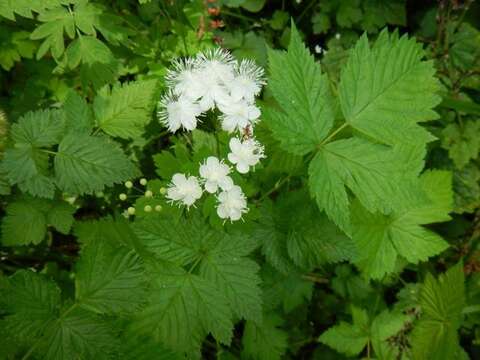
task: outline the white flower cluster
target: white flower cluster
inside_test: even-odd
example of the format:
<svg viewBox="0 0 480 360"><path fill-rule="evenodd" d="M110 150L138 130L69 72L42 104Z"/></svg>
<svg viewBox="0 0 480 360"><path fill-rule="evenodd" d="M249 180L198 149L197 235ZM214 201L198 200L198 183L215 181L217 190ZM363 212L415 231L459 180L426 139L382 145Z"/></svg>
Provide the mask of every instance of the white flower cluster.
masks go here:
<svg viewBox="0 0 480 360"><path fill-rule="evenodd" d="M175 62L173 70L169 71L166 78L169 89L160 102L159 118L169 131L175 132L181 128L190 131L196 128L201 115L211 110L218 109L221 114L220 118L222 129L230 133L238 131L242 136L231 138L229 143L230 151L227 157L239 173L245 174L264 157L263 146L252 137L251 133L261 114L260 110L255 103L255 98L260 92L265 82L263 69L257 66L253 61L245 60L238 62L225 50L218 48L217 49ZM248 211L246 198L239 186L235 185L230 175L231 169L224 161L212 156L206 159L199 169L199 178L178 173L174 175L165 196L172 201L188 206L193 205L203 194L202 185L206 192L217 195L218 204L217 213L221 219L239 220Z"/></svg>
<svg viewBox="0 0 480 360"><path fill-rule="evenodd" d="M265 82L263 78L265 72L251 60L243 60L239 63L225 49L217 48L205 53L200 53L197 57L179 60L174 63L173 69L168 72L166 78L169 90L160 102L161 106L159 113L160 119L171 132L175 132L181 128L190 131L196 128L200 116L209 110L216 108L222 113L221 118L222 128L230 133L236 130L242 131L248 126L253 126L260 116L260 110L255 104L255 98L260 92Z"/></svg>

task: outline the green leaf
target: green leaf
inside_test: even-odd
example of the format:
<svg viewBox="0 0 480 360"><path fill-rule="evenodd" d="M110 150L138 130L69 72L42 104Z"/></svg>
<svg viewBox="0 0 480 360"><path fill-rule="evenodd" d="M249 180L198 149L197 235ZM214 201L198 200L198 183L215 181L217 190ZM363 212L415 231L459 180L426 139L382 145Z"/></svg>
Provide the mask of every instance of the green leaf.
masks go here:
<svg viewBox="0 0 480 360"><path fill-rule="evenodd" d="M76 209L71 205L65 202L55 202L46 214L47 218L47 223L52 226L58 231L64 234L68 234L73 224L74 220L73 214L75 213Z"/></svg>
<svg viewBox="0 0 480 360"><path fill-rule="evenodd" d="M271 77L269 83L269 87L282 111L276 110L272 108L266 109L266 118L274 136L280 143L285 150L298 155L303 155L314 150L328 134L333 124L333 114L328 79L326 75L322 75L319 64L316 64L314 58L304 46L296 29L292 26L291 39L287 52L281 52L269 51L269 62Z"/></svg>
<svg viewBox="0 0 480 360"><path fill-rule="evenodd" d="M59 59L63 54L65 50L64 37L64 32L72 39L75 35L75 21L73 12L64 7L56 7L41 13L38 18L38 20L44 23L40 25L31 33L30 37L34 40L45 39L37 52L37 59L42 58L50 49L54 59Z"/></svg>
<svg viewBox="0 0 480 360"><path fill-rule="evenodd" d="M128 329L122 339L120 346L121 359L128 360L180 360L184 359L180 353L176 353L169 350L162 344L158 342L151 336L141 336L135 331Z"/></svg>
<svg viewBox="0 0 480 360"><path fill-rule="evenodd" d="M265 266L262 270L263 287L265 303L263 307L267 310L275 310L280 304L286 315L291 312L299 306L310 302L313 292L313 282L302 277L300 273L291 271L287 276L281 273L269 266Z"/></svg>
<svg viewBox="0 0 480 360"><path fill-rule="evenodd" d="M91 83L95 89L99 89L106 84L113 82L117 77L119 69L119 64L112 52L104 43L93 36L81 36L70 43L66 51L66 55L69 69L76 69L80 64L80 74L83 86L86 87Z"/></svg>
<svg viewBox="0 0 480 360"><path fill-rule="evenodd" d="M419 302L422 312L421 317L412 334L412 345L413 359L434 359L444 360L458 358L459 354L461 350L457 332L461 324L462 318L462 311L465 305L465 282L463 268L463 264L459 263L451 268L444 274L439 276L438 280L434 279L432 275L428 274L421 289Z"/></svg>
<svg viewBox="0 0 480 360"><path fill-rule="evenodd" d="M60 144L54 161L57 185L61 190L70 194L76 194L91 193L95 191L102 191L104 187L125 181L135 176L137 172L134 166L125 155L118 145L102 137L95 136L71 134L64 137Z"/></svg>
<svg viewBox="0 0 480 360"><path fill-rule="evenodd" d="M94 312L112 314L132 312L140 308L145 299L146 293L144 270L142 262L135 252L124 247L115 247L104 241L96 241L84 246L79 260L76 267L76 278L75 285L77 302L83 307Z"/></svg>
<svg viewBox="0 0 480 360"><path fill-rule="evenodd" d="M217 230L213 230L199 217L195 217L187 221L183 219L177 221L162 215L158 217L149 216L142 221L136 223L134 229L137 235L147 248L153 252L159 259L183 266L200 262L199 273L220 294L225 297L233 313L240 318L251 319L257 321L261 321L261 295L259 286L260 280L258 275L259 267L255 262L247 257L257 246L257 240L245 236L231 235Z"/></svg>
<svg viewBox="0 0 480 360"><path fill-rule="evenodd" d="M21 190L35 196L49 198L53 198L55 189L54 181L49 175L49 170L48 155L40 148L45 147L49 147L58 144L64 132L64 119L63 112L56 110L40 110L35 112L30 112L20 118L18 122L12 126L11 133L12 140L15 142L14 148L7 149L3 162L3 168L11 184L18 184Z"/></svg>
<svg viewBox="0 0 480 360"><path fill-rule="evenodd" d="M422 176L418 185L424 191L412 195L412 199L402 198L405 205L402 209L394 211L389 215L383 215L379 213L371 214L356 202L353 207L353 230L352 234L358 250L358 257L355 261L356 265L369 277L379 279L386 274L393 272L398 254L408 261L415 264L421 261L426 261L429 257L439 254L447 248L448 244L438 235L432 231L421 226L431 223L449 220L448 212L452 210L451 176L448 172L440 171L432 171L426 173ZM433 184L436 184L433 192Z"/></svg>
<svg viewBox="0 0 480 360"><path fill-rule="evenodd" d="M435 93L439 90L438 80L434 77L435 71L432 61L422 61L425 54L420 44L406 36L399 37L397 33L390 34L384 29L372 47L369 45L367 37L363 36L351 52L346 67L342 70L339 92L342 111L348 124L360 132L382 143L393 144L409 142L426 142L433 139L429 133L415 123L435 119L439 116L432 110L442 99Z"/></svg>
<svg viewBox="0 0 480 360"><path fill-rule="evenodd" d="M85 100L85 99L78 95L75 91L71 90L67 95L64 102L63 107L65 115L66 125L66 132L85 133L90 133L93 127L93 115L92 111L90 107Z"/></svg>
<svg viewBox="0 0 480 360"><path fill-rule="evenodd" d="M82 359L109 359L116 353L119 345L115 336L115 332L112 326L102 319L87 311L79 308L74 305L63 312L59 318L47 328L37 352L43 359L50 360L59 360L79 358Z"/></svg>
<svg viewBox="0 0 480 360"><path fill-rule="evenodd" d="M63 3L74 2L74 0L70 1L64 0L5 0L0 3L0 16L4 16L10 20L15 20L15 14L28 18L33 18L32 12L38 13L42 12L46 9L56 7Z"/></svg>
<svg viewBox="0 0 480 360"><path fill-rule="evenodd" d="M220 240L217 244L202 260L200 266L200 274L206 279L213 283L227 298L233 312L237 317L260 322L262 318L262 307L261 292L259 286L261 281L258 274L260 268L256 262L250 259L246 258L257 246L257 242L253 239L242 236L227 236Z"/></svg>
<svg viewBox="0 0 480 360"><path fill-rule="evenodd" d="M314 196L320 209L325 211L329 218L333 221L346 233L350 233L349 202L346 187L351 190L365 207L371 211L382 210L391 206L390 199L399 187L399 179L403 176L393 162L395 158L394 152L389 148L379 144L374 144L360 138L350 138L329 143L323 146L311 162L309 168L309 184L311 192Z"/></svg>
<svg viewBox="0 0 480 360"><path fill-rule="evenodd" d="M41 110L33 112L29 112L20 118L18 122L11 127L11 137L16 144L21 144L30 145L37 148L43 147L47 147L58 144L63 134L64 128L64 123L63 112L56 110Z"/></svg>
<svg viewBox="0 0 480 360"><path fill-rule="evenodd" d="M0 281L0 303L5 316L0 322L1 326L7 328L12 337L16 337L22 341L29 342L34 338L41 335L47 326L54 320L60 305L60 291L54 283L42 275L26 270L19 270L4 281Z"/></svg>
<svg viewBox="0 0 480 360"><path fill-rule="evenodd" d="M388 339L402 330L409 317L403 314L394 312L384 311L377 316L371 321L368 316L366 310L352 306L352 312L353 324L343 322L330 328L319 337L319 341L348 356L355 356L361 353L367 344L372 344L377 357L383 359L382 353L390 353L396 350L388 343Z"/></svg>
<svg viewBox="0 0 480 360"><path fill-rule="evenodd" d="M186 353L191 357L199 357L201 343L206 334L211 333L220 343L229 344L232 336L233 324L231 320L232 314L226 297L220 292L208 281L197 275L189 273L178 267L166 263L156 262L152 278L153 283L150 291L149 304L135 319L134 328L138 331L148 334L154 333L156 338L173 350Z"/></svg>
<svg viewBox="0 0 480 360"><path fill-rule="evenodd" d="M7 246L35 244L39 244L44 239L47 228L46 216L42 210L34 201L20 200L9 204L6 209L7 215L3 218L2 225L2 243Z"/></svg>
<svg viewBox="0 0 480 360"><path fill-rule="evenodd" d="M287 238L286 234L280 230L278 215L272 202L265 202L260 209L260 218L254 229L253 235L262 246L262 253L265 257L267 262L275 268L275 269L283 274L287 274L297 269L289 257L287 250L287 246L286 242Z"/></svg>
<svg viewBox="0 0 480 360"><path fill-rule="evenodd" d="M144 80L118 86L114 86L111 91L109 88L103 88L94 100L94 110L97 122L99 127L108 134L112 136L117 136L125 139L130 138L138 138L143 132L144 127L151 119L151 114L153 110L157 84L156 80Z"/></svg>
<svg viewBox="0 0 480 360"><path fill-rule="evenodd" d="M476 120L472 121L465 121L461 127L455 123L447 125L442 131L442 147L448 150L449 156L453 161L455 165L458 169L462 169L471 159L476 159L480 151L480 138L477 136L480 131L480 122Z"/></svg>
<svg viewBox="0 0 480 360"><path fill-rule="evenodd" d="M263 322L260 324L250 321L246 321L242 342L243 348L242 359L244 355L247 359L264 360L280 360L287 350L288 344L288 336L286 332L279 328L283 323L282 319L277 314L265 314Z"/></svg>

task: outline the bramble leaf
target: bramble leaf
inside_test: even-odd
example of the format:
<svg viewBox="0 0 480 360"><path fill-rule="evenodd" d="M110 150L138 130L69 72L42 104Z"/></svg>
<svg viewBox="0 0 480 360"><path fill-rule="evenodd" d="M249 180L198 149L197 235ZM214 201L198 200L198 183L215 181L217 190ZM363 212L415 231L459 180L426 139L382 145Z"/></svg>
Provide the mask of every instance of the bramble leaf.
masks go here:
<svg viewBox="0 0 480 360"><path fill-rule="evenodd" d="M60 144L54 161L57 185L63 191L72 194L77 194L90 193L103 190L104 186L108 186L125 181L135 176L137 172L136 168L125 155L118 145L110 141L103 137L96 136L69 134L63 138Z"/></svg>
<svg viewBox="0 0 480 360"><path fill-rule="evenodd" d="M112 87L111 91L108 87L103 88L96 97L94 101L94 110L97 123L99 127L109 135L124 138L137 138L142 134L144 126L151 120L151 113L153 110L157 84L155 80L144 80Z"/></svg>
<svg viewBox="0 0 480 360"><path fill-rule="evenodd" d="M315 149L327 135L333 124L333 113L328 79L326 75L322 75L320 68L302 42L296 28L292 26L291 38L287 53L269 50L269 60L271 76L269 86L282 111L267 109L266 118L275 138L279 141L285 150L298 155L303 155Z"/></svg>

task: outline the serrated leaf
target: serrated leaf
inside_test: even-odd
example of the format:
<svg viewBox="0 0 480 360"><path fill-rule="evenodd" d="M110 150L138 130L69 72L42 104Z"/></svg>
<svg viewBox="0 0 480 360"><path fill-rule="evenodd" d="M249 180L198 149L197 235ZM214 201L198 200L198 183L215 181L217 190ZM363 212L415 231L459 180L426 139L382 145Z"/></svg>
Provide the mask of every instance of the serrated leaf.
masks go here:
<svg viewBox="0 0 480 360"><path fill-rule="evenodd" d="M275 269L283 274L287 274L296 269L294 264L288 255L286 242L287 236L279 228L276 220L276 216L273 203L266 201L260 210L260 218L254 229L253 235L262 246L262 253L265 257L268 263L274 267Z"/></svg>
<svg viewBox="0 0 480 360"><path fill-rule="evenodd" d="M459 263L451 268L444 274L440 275L438 279L434 279L432 275L428 274L422 287L420 293L419 301L422 312L422 315L412 334L412 345L413 359L418 360L436 358L434 359L444 360L457 358L462 350L459 344L457 331L460 326L462 319L462 311L465 305L465 284L463 268L463 264Z"/></svg>
<svg viewBox="0 0 480 360"><path fill-rule="evenodd" d="M102 137L83 135L71 134L64 137L60 144L54 161L57 185L61 190L70 194L76 194L91 193L95 191L102 191L104 187L125 181L132 178L136 175L137 171L135 167L125 155L118 145Z"/></svg>
<svg viewBox="0 0 480 360"><path fill-rule="evenodd" d="M81 36L70 43L65 53L69 68L74 69L80 66L80 76L84 87L92 84L95 89L99 89L106 84L113 82L117 77L119 68L119 64L110 49L101 41L93 36Z"/></svg>
<svg viewBox="0 0 480 360"><path fill-rule="evenodd" d="M0 321L1 327L6 327L11 336L15 337L27 342L36 337L42 334L46 327L54 320L60 305L60 291L54 283L42 275L25 270L19 270L5 281L0 282L0 304L2 304L2 310L6 316Z"/></svg>
<svg viewBox="0 0 480 360"><path fill-rule="evenodd" d="M264 307L266 311L275 310L280 304L286 315L299 306L310 302L313 292L313 282L306 279L301 276L301 273L295 272L291 272L287 275L280 273L270 266L266 266L262 269L263 289L265 302Z"/></svg>
<svg viewBox="0 0 480 360"><path fill-rule="evenodd" d="M353 207L353 238L357 245L359 257L354 261L367 276L378 279L393 271L398 254L408 261L415 264L421 261L425 261L430 257L438 254L450 246L441 237L432 231L421 226L431 223L445 221L449 219L448 213L451 209L451 179L448 172L433 171L425 173L417 186L423 188L424 192L409 200L404 198L405 207L389 215L375 214L370 214L361 206L357 202ZM436 187L434 192L431 187L434 182Z"/></svg>
<svg viewBox="0 0 480 360"><path fill-rule="evenodd" d="M63 134L64 128L64 123L63 112L56 110L40 110L33 112L29 112L20 118L18 122L11 127L11 137L16 144L27 144L38 148L43 147L47 147L58 144Z"/></svg>
<svg viewBox="0 0 480 360"><path fill-rule="evenodd" d="M65 202L65 203L60 202L58 203L53 203L51 208L47 211L47 223L52 226L58 231L64 234L68 234L73 224L74 220L73 214L75 213L76 209L71 205Z"/></svg>
<svg viewBox="0 0 480 360"><path fill-rule="evenodd" d="M32 12L40 13L46 9L53 8L58 6L62 4L66 4L75 2L75 0L67 1L69 0L3 0L0 4L0 15L5 17L11 20L15 20L14 14L24 17L29 18L33 18Z"/></svg>
<svg viewBox="0 0 480 360"><path fill-rule="evenodd" d="M42 58L50 49L54 59L59 59L65 51L64 34L65 33L71 38L73 38L75 34L75 21L73 12L69 11L64 7L57 7L45 11L40 14L38 20L44 23L40 25L31 33L30 37L34 40L45 39L37 52L37 59Z"/></svg>
<svg viewBox="0 0 480 360"><path fill-rule="evenodd" d="M393 144L422 141L426 142L432 140L431 136L423 129L416 125L417 122L435 119L439 116L432 110L442 99L435 93L439 90L439 84L434 76L435 70L432 62L421 60L425 55L420 44L406 36L399 37L397 33L390 34L385 29L379 36L374 45L370 46L367 37L363 36L352 50L346 66L342 71L339 92L342 111L348 124L360 132L382 143Z"/></svg>
<svg viewBox="0 0 480 360"><path fill-rule="evenodd" d="M461 126L454 123L447 125L442 131L442 147L448 150L449 156L453 161L455 165L458 169L462 169L471 159L476 159L480 151L480 139L478 135L480 132L480 121L467 121Z"/></svg>
<svg viewBox="0 0 480 360"><path fill-rule="evenodd" d="M75 295L78 303L86 309L99 313L115 314L132 312L140 308L146 296L146 282L143 264L139 257L135 252L124 247L113 247L109 243L97 241L84 247L76 267Z"/></svg>
<svg viewBox="0 0 480 360"><path fill-rule="evenodd" d="M374 144L360 138L351 138L335 141L324 145L311 162L309 168L309 179L310 191L314 196L320 209L325 211L329 218L333 221L346 233L350 233L349 206L349 199L346 190L346 186L353 192L366 208L372 211L382 210L391 206L390 199L398 188L399 174L393 163L394 155L392 150L380 144Z"/></svg>
<svg viewBox="0 0 480 360"><path fill-rule="evenodd" d="M44 239L47 228L47 224L45 214L33 202L25 201L17 201L9 204L6 209L7 215L3 218L2 225L2 243L7 246L35 244L39 244Z"/></svg>
<svg viewBox="0 0 480 360"><path fill-rule="evenodd" d="M85 100L85 99L78 95L75 91L71 90L67 95L64 102L63 107L65 115L66 129L67 132L77 132L88 133L92 130L93 126L93 115L92 111L90 107Z"/></svg>
<svg viewBox="0 0 480 360"><path fill-rule="evenodd" d="M286 332L279 328L283 323L282 319L277 314L264 314L264 320L261 324L257 324L251 321L246 322L242 340L243 350L242 355L248 359L263 360L280 360L286 351L288 346L288 336Z"/></svg>
<svg viewBox="0 0 480 360"><path fill-rule="evenodd" d="M250 238L245 239L243 236L227 236L219 241L214 249L210 250L207 255L202 260L200 267L200 274L206 279L212 282L227 298L233 312L237 317L260 322L262 318L262 307L261 292L259 286L261 281L258 274L260 268L256 262L250 259L246 258L257 246L257 242Z"/></svg>
<svg viewBox="0 0 480 360"><path fill-rule="evenodd" d="M147 249L153 252L159 259L183 266L200 261L199 274L218 290L215 290L226 298L234 314L241 318L257 320L261 320L261 294L259 286L260 280L258 273L259 267L253 260L246 258L258 245L256 239L235 235L231 235L219 230L213 230L199 217L195 217L187 221L182 219L177 221L162 215L156 218L151 216L135 224L134 230Z"/></svg>
<svg viewBox="0 0 480 360"><path fill-rule="evenodd" d="M118 86L114 86L112 90L105 88L98 94L94 101L94 110L98 126L109 135L124 138L137 138L142 134L144 126L151 120L151 114L153 109L157 83L155 80L144 80Z"/></svg>
<svg viewBox="0 0 480 360"><path fill-rule="evenodd" d="M315 149L327 135L333 124L333 113L331 103L328 80L327 76L321 74L320 67L303 44L295 27L292 28L290 44L286 53L269 51L269 59L271 78L269 82L269 86L282 111L267 109L266 118L275 138L279 141L284 149L297 155L303 155Z"/></svg>
<svg viewBox="0 0 480 360"><path fill-rule="evenodd" d="M50 360L59 360L79 358L90 359L109 359L117 352L118 344L113 327L104 320L85 310L79 308L74 305L72 307L64 311L62 315L53 323L47 328L37 352L43 359Z"/></svg>
<svg viewBox="0 0 480 360"><path fill-rule="evenodd" d="M204 336L210 333L221 343L229 344L232 335L233 325L231 321L231 312L226 298L209 282L197 275L191 274L176 266L166 263L157 263L153 272L151 294L149 298L149 305L135 318L134 328L144 333L154 333L156 338L173 350L186 353L190 357L200 358L200 346Z"/></svg>

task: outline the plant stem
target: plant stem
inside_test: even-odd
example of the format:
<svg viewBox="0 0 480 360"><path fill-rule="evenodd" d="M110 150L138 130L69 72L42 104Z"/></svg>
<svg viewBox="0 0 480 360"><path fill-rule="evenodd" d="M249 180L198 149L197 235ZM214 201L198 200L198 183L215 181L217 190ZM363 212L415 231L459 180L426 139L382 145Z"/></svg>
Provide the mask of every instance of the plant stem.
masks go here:
<svg viewBox="0 0 480 360"><path fill-rule="evenodd" d="M340 132L345 128L349 126L350 125L346 122L338 128L325 139L321 142L320 146L324 145L329 142L333 138Z"/></svg>
<svg viewBox="0 0 480 360"><path fill-rule="evenodd" d="M283 184L291 178L291 175L288 176L276 182L273 188L272 188L263 195L258 199L258 202L260 202L266 198L270 195L275 191L279 189Z"/></svg>

